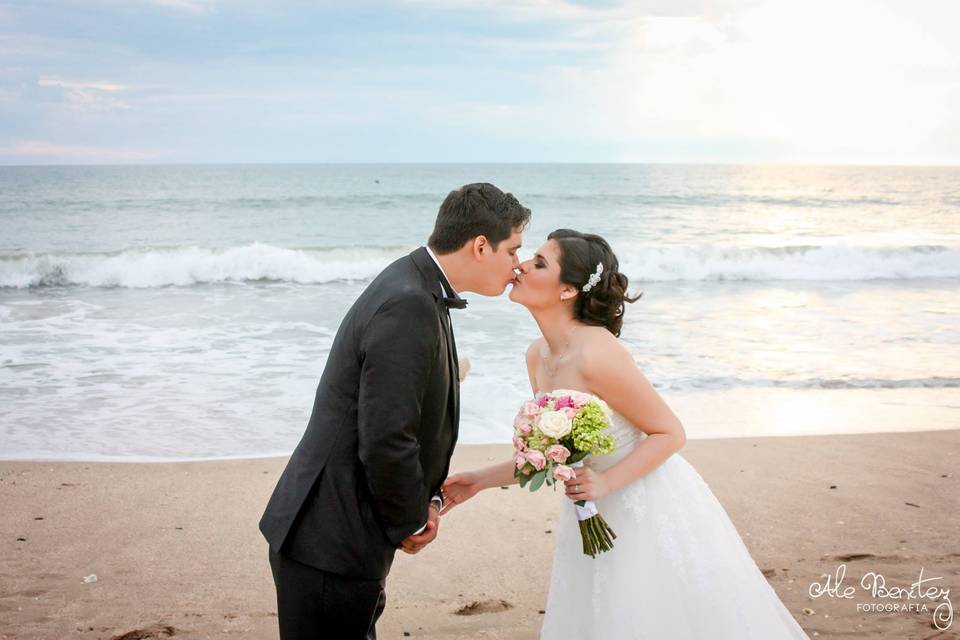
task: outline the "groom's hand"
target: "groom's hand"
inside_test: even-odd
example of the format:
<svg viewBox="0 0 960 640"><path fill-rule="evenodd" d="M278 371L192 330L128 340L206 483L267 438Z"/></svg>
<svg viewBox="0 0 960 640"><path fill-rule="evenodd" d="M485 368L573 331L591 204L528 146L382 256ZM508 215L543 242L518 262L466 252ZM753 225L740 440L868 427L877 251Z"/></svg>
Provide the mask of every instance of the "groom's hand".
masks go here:
<svg viewBox="0 0 960 640"><path fill-rule="evenodd" d="M439 523L439 511L435 503L432 502L428 509L428 520L424 529L421 533L410 536L403 540L400 548L405 552L412 555L417 553L430 543L437 538Z"/></svg>

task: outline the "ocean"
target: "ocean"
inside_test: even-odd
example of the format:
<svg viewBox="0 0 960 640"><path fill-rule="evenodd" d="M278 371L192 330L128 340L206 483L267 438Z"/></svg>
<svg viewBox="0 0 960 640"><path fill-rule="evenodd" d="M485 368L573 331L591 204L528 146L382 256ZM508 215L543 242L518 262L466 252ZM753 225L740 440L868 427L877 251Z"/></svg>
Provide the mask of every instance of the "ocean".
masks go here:
<svg viewBox="0 0 960 640"><path fill-rule="evenodd" d="M315 389L340 320L365 285L388 263L426 242L439 204L450 190L468 182L489 181L513 193L534 212L520 257L529 257L551 229L565 227L602 234L610 241L641 300L628 308L622 337L644 372L679 416L691 438L925 430L960 427L960 168L679 165L392 165L304 165L0 167L0 459L146 460L243 457L288 454L298 442L310 413ZM515 408L530 392L522 355L538 329L527 311L506 299L468 295L470 307L453 315L459 351L471 360L472 371L462 386L461 443L509 442Z"/></svg>

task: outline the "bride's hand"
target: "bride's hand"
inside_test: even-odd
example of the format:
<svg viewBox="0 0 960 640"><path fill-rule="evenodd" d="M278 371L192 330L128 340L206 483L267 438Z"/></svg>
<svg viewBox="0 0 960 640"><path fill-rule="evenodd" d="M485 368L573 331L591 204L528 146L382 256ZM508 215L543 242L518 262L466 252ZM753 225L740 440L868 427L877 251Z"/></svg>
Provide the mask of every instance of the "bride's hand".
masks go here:
<svg viewBox="0 0 960 640"><path fill-rule="evenodd" d="M586 500L595 501L607 495L610 491L605 479L603 475L594 471L588 467L580 467L575 469L576 477L565 482L567 496L573 501Z"/></svg>
<svg viewBox="0 0 960 640"><path fill-rule="evenodd" d="M453 507L466 501L472 497L482 489L480 481L480 475L476 472L464 472L448 477L444 483L442 488L444 501L444 507L442 513L445 516Z"/></svg>

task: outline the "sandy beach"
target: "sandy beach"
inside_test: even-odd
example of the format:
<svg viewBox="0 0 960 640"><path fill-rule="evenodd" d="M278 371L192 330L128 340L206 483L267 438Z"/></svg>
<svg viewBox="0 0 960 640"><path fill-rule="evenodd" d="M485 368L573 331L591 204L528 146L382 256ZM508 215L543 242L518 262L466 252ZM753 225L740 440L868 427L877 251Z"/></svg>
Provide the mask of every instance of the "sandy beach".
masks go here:
<svg viewBox="0 0 960 640"><path fill-rule="evenodd" d="M276 638L276 610L265 545L256 524L286 459L272 458L178 463L0 462L0 497L4 513L0 526L0 639L9 639ZM960 622L941 632L933 625L934 605L929 600L885 599L928 609L905 612L858 611L857 605L881 602L859 587L865 572L882 573L888 586L908 586L919 578L942 578L929 583L957 592L960 587L960 494L957 484L960 430L915 433L704 440L689 441L682 453L704 477L728 511L757 562L792 613L812 638L958 638ZM399 554L387 586L388 606L378 628L380 638L477 638L536 639L546 595L552 551L552 531L562 496L546 491L531 495L515 487L486 492L442 519L439 541L416 557ZM465 446L456 451L454 471L504 459L510 448L501 446ZM845 584L857 587L854 598L810 597L809 588L845 564Z"/></svg>

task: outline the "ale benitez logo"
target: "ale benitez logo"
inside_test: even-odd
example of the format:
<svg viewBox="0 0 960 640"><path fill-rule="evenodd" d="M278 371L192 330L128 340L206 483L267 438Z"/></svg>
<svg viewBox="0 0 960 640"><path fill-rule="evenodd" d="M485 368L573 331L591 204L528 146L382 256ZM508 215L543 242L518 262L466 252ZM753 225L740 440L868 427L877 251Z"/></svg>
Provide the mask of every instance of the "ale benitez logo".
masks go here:
<svg viewBox="0 0 960 640"><path fill-rule="evenodd" d="M833 574L823 574L823 581L811 583L808 592L812 598L827 597L854 601L858 612L931 614L936 629L946 630L951 627L953 620L953 607L950 595L950 589L943 586L943 578L925 575L924 567L920 568L918 578L908 585L898 585L888 582L881 573L874 571L865 572L856 583L847 579L846 564L840 564Z"/></svg>

